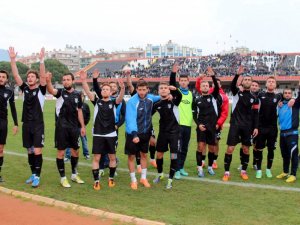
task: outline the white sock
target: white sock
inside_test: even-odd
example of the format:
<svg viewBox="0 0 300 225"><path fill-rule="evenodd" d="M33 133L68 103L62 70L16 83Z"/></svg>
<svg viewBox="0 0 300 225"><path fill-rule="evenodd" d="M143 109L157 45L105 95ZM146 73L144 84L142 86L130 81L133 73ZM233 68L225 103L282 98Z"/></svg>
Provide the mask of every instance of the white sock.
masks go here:
<svg viewBox="0 0 300 225"><path fill-rule="evenodd" d="M163 173L158 173L158 176L163 176Z"/></svg>
<svg viewBox="0 0 300 225"><path fill-rule="evenodd" d="M137 168L141 167L141 165L137 165Z"/></svg>
<svg viewBox="0 0 300 225"><path fill-rule="evenodd" d="M202 166L197 166L198 172L204 171L203 170Z"/></svg>
<svg viewBox="0 0 300 225"><path fill-rule="evenodd" d="M131 182L137 182L136 175L135 177L135 172L131 172L133 173L130 173Z"/></svg>
<svg viewBox="0 0 300 225"><path fill-rule="evenodd" d="M66 176L62 177L61 176L61 181L64 179L66 179Z"/></svg>
<svg viewBox="0 0 300 225"><path fill-rule="evenodd" d="M142 169L141 175L141 179L146 179L147 171L147 169Z"/></svg>
<svg viewBox="0 0 300 225"><path fill-rule="evenodd" d="M229 171L225 171L226 176L227 175L230 175L230 172Z"/></svg>
<svg viewBox="0 0 300 225"><path fill-rule="evenodd" d="M72 173L71 178L75 178L77 175L78 174L73 174Z"/></svg>
<svg viewBox="0 0 300 225"><path fill-rule="evenodd" d="M212 167L210 166L208 166L208 169L212 169Z"/></svg>

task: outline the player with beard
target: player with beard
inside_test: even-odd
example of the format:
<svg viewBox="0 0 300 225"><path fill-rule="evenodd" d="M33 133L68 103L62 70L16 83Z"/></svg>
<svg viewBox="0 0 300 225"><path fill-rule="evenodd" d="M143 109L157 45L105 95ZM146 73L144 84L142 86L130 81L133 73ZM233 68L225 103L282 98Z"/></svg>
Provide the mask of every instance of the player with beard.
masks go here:
<svg viewBox="0 0 300 225"><path fill-rule="evenodd" d="M137 94L133 95L128 101L126 105L126 114L125 118L126 126L126 133L125 154L128 155L128 165L130 173L131 183L131 188L136 191L137 187L137 180L135 174L135 157L137 152L140 152L141 156L141 165L142 169L140 182L143 186L148 188L151 187L146 177L147 173L147 156L149 145L149 141L151 136L152 122L152 108L154 103L160 100L160 97L148 93L149 90L147 82L143 80L139 80L137 84L136 90Z"/></svg>
<svg viewBox="0 0 300 225"><path fill-rule="evenodd" d="M271 179L272 177L271 169L274 157L274 151L276 148L276 143L278 131L277 126L277 106L279 102L280 102L282 98L282 94L275 94L276 85L276 81L275 77L271 76L266 79L266 92L260 92L257 97L258 97L260 105L259 112L259 133L256 139L254 150L256 158L256 167L257 165L256 178L262 178L262 172L261 167L263 155L263 150L267 145L268 152L267 159L267 163L266 176Z"/></svg>
<svg viewBox="0 0 300 225"><path fill-rule="evenodd" d="M222 103L218 110L219 111L219 115L216 126L216 144L214 147L214 161L212 166L213 170L218 168L217 160L219 151L219 143L221 139L221 132L224 124L228 116L229 105L229 101L228 97L222 87L220 79L216 78L218 83L219 89L220 94L222 98ZM204 74L197 77L195 86L197 91L201 94L202 93L200 88L201 84L202 81L205 76L205 74ZM205 156L206 158L205 152L203 152L202 159L202 165L203 169L205 165ZM213 87L209 89L209 93L211 94L214 89L214 85Z"/></svg>
<svg viewBox="0 0 300 225"><path fill-rule="evenodd" d="M222 104L222 98L219 92L219 86L215 77L215 74L209 66L206 73L211 76L214 84L214 90L210 95L209 90L209 85L208 81L202 81L200 85L201 95L196 97L194 101L193 108L193 114L194 120L197 125L197 136L198 148L196 153L196 157L198 173L198 177L204 177L203 167L202 160L203 153L206 152L206 145L208 145L209 152L208 155L209 162L208 165L208 173L211 175L216 175L212 167L214 159L214 154L216 142L216 127L219 116L220 108Z"/></svg>
<svg viewBox="0 0 300 225"><path fill-rule="evenodd" d="M283 160L283 172L275 178L282 179L286 179L286 183L292 183L296 181L296 174L298 166L298 134L299 120L300 98L300 87L299 85L298 95L297 99L294 101L293 106L289 106L289 102L292 98L292 89L284 89L283 94L283 99L282 104L278 108L278 118L280 130L280 147ZM290 162L291 164L291 171L289 176L289 172Z"/></svg>
<svg viewBox="0 0 300 225"><path fill-rule="evenodd" d="M15 106L14 93L13 89L5 86L8 82L9 76L8 72L4 70L0 70L0 183L4 181L2 176L1 175L1 170L3 165L4 159L4 149L6 142L8 127L8 120L7 116L8 112L7 107L8 109L8 104L9 102L12 117L14 122L13 131L13 135L15 135L18 131L18 124L16 108Z"/></svg>
<svg viewBox="0 0 300 225"><path fill-rule="evenodd" d="M40 62L40 78L38 72L31 70L28 71L26 77L26 84L20 77L16 63L16 58L17 54L12 46L9 49L9 54L11 62L12 73L17 85L18 85L24 94L22 118L23 125L22 126L22 131L23 147L27 149L28 153L28 162L30 166L32 174L29 179L25 180L27 184L31 184L34 188L38 187L40 183L40 177L42 166L43 160L42 153L42 149L44 146L44 128L43 109L45 100L46 88L45 66L44 63L45 50L42 48L39 56Z"/></svg>
<svg viewBox="0 0 300 225"><path fill-rule="evenodd" d="M95 106L94 115L93 140L93 154L94 154L92 166L92 171L94 178L94 190L100 190L99 173L99 165L100 159L102 155L108 154L110 162L109 163L109 167L110 171L109 176L109 182L108 180L109 187L114 187L115 185L114 177L116 169L116 150L117 134L115 125L117 105L121 103L123 99L125 90L124 84L120 81L119 85L121 89L120 93L117 98L111 98L112 89L109 83L104 83L102 86L101 95L101 99L97 98L89 89L89 87L86 81L87 76L86 72L82 71L80 73L80 77L82 81L82 86L89 98Z"/></svg>
<svg viewBox="0 0 300 225"><path fill-rule="evenodd" d="M250 92L257 98L260 91L260 85L258 81L254 80L252 80L252 83L250 88ZM256 136L252 138L253 152L253 164L252 162L253 169L257 170L256 162L257 160L257 154L256 156L257 151L255 151ZM238 168L238 170L241 170L242 168L242 163L243 149L241 145L240 150L240 158L241 164ZM242 86L239 86L240 91L244 90L243 89Z"/></svg>
<svg viewBox="0 0 300 225"><path fill-rule="evenodd" d="M84 182L78 175L77 171L77 167L79 156L79 135L85 136L86 132L82 110L82 104L81 93L73 88L74 79L74 75L71 73L64 74L62 77L62 83L64 88L55 89L52 85L51 81L52 75L51 73L47 73L47 89L50 94L57 98L56 105L56 113L57 119L55 129L55 146L57 149L57 155L56 162L59 173L61 178L60 182L63 187L67 188L71 187L65 175L65 169L64 156L66 148L71 148L71 165L72 171L71 180L76 183L83 184ZM80 132L78 127L81 127Z"/></svg>
<svg viewBox="0 0 300 225"><path fill-rule="evenodd" d="M117 135L119 135L118 132L119 128L124 124L125 120L126 107L126 103L124 99L123 98L121 104L116 105L115 130L116 128ZM98 78L100 74L99 69L98 71L97 69L93 71L93 87L94 91L99 99L102 99L101 90L98 84L97 78ZM109 160L108 154L103 154L100 159L99 166L99 174L100 176L104 176L104 174L105 164L110 161ZM117 83L113 81L112 80L109 84L111 88L112 93L110 97L113 100L117 98L119 94L119 87ZM116 149L118 145L118 139L116 142ZM118 162L118 157L117 160Z"/></svg>
<svg viewBox="0 0 300 225"><path fill-rule="evenodd" d="M156 159L155 161L156 143L155 133L154 130L153 125L152 125L150 141L149 142L150 163L154 168L157 168ZM131 71L129 70L125 70L127 71L124 71L127 81L127 86L129 90L130 95L132 96L136 94L137 93L134 86L133 86L131 78ZM140 157L140 152L137 152L136 156L136 160L137 168L138 173L141 173L141 166L140 161L141 155ZM138 79L141 80L143 80L143 78Z"/></svg>
<svg viewBox="0 0 300 225"><path fill-rule="evenodd" d="M178 105L180 104L182 95L180 91L176 87L167 85L169 83L161 82L158 89L161 99L159 102L155 103L153 107L152 113L153 115L156 111L160 114L159 127L159 132L157 142L157 157L156 161L157 165L157 175L153 182L158 183L164 178L163 171L163 159L164 153L170 149L170 161L171 159L170 168L168 181L165 189L171 189L174 175L177 169L177 156L180 145L180 135L179 118L179 114ZM177 73L179 67L175 64L172 70ZM170 93L173 97L173 100L169 100Z"/></svg>
<svg viewBox="0 0 300 225"><path fill-rule="evenodd" d="M225 155L224 160L224 164L225 172L223 177L223 181L228 181L230 177L230 166L232 158L232 154L236 145L241 142L243 150L242 157L242 165L241 176L243 180L248 180L248 176L246 172L249 160L249 148L251 145L251 134L254 138L258 133L258 102L254 95L250 91L252 80L251 76L244 76L241 84L242 84L243 89L241 92L236 85L239 77L244 71L243 66L240 66L231 84L231 91L233 95L232 109L229 132L228 134L227 143L228 146ZM252 128L254 120L254 131Z"/></svg>

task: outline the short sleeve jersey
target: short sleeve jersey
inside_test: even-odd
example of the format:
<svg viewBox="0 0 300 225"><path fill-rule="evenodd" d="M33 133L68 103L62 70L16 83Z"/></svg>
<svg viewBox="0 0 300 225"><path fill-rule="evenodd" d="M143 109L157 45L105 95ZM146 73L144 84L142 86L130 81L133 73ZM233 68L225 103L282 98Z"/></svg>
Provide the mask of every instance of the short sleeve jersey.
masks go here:
<svg viewBox="0 0 300 225"><path fill-rule="evenodd" d="M37 88L33 89L30 89L28 85L24 82L20 87L20 88L24 94L23 99L23 105L22 122L27 122L25 123L32 122L39 123L44 122L43 117L43 110L45 99L46 90L46 86L41 86L40 84Z"/></svg>
<svg viewBox="0 0 300 225"><path fill-rule="evenodd" d="M57 93L54 97L58 98L57 99L56 106L56 112L57 120L56 124L61 127L72 128L80 127L79 126L78 113L78 109L81 109L83 104L82 101L80 92L76 90L69 92L67 90L63 89L57 89Z"/></svg>
<svg viewBox="0 0 300 225"><path fill-rule="evenodd" d="M94 112L94 120L93 135L96 136L116 136L115 122L116 118L116 110L118 105L115 103L115 99L110 99L109 101L105 101L96 97L95 97L94 101L91 102L95 105Z"/></svg>
<svg viewBox="0 0 300 225"><path fill-rule="evenodd" d="M8 106L8 102L14 102L14 94L13 90L9 88L4 86L0 86L0 120L7 120L7 116L8 112L7 108Z"/></svg>

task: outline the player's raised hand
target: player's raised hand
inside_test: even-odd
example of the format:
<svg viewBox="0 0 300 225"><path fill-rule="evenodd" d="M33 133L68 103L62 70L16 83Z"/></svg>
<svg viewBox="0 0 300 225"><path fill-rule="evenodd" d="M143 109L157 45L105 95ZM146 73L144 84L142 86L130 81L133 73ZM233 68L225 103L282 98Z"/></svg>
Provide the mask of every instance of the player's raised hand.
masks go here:
<svg viewBox="0 0 300 225"><path fill-rule="evenodd" d="M174 86L170 85L169 88L170 91L175 91L177 88Z"/></svg>
<svg viewBox="0 0 300 225"><path fill-rule="evenodd" d="M237 71L237 75L242 75L243 74L245 69L244 66L240 65Z"/></svg>
<svg viewBox="0 0 300 225"><path fill-rule="evenodd" d="M93 78L98 78L100 75L100 73L98 69L95 69L92 74Z"/></svg>
<svg viewBox="0 0 300 225"><path fill-rule="evenodd" d="M14 47L9 47L8 54L9 52L9 56L11 60L15 60L17 56L17 52L15 52Z"/></svg>
<svg viewBox="0 0 300 225"><path fill-rule="evenodd" d="M215 76L215 73L210 65L209 67L208 65L206 73L208 77L209 76Z"/></svg>
<svg viewBox="0 0 300 225"><path fill-rule="evenodd" d="M176 62L175 62L172 68L172 72L175 73L177 73L179 71L180 67L178 63Z"/></svg>
<svg viewBox="0 0 300 225"><path fill-rule="evenodd" d="M44 47L42 48L41 49L39 56L40 62L43 62L45 57L45 48Z"/></svg>
<svg viewBox="0 0 300 225"><path fill-rule="evenodd" d="M84 81L87 79L87 72L83 71L82 69L79 74L80 75L80 79Z"/></svg>
<svg viewBox="0 0 300 225"><path fill-rule="evenodd" d="M118 82L119 86L121 89L125 89L125 86L123 80L119 79Z"/></svg>
<svg viewBox="0 0 300 225"><path fill-rule="evenodd" d="M127 69L128 70L124 70L123 74L128 77L129 76L131 76L131 70Z"/></svg>
<svg viewBox="0 0 300 225"><path fill-rule="evenodd" d="M48 71L46 74L46 81L47 83L51 82L52 78L52 73Z"/></svg>

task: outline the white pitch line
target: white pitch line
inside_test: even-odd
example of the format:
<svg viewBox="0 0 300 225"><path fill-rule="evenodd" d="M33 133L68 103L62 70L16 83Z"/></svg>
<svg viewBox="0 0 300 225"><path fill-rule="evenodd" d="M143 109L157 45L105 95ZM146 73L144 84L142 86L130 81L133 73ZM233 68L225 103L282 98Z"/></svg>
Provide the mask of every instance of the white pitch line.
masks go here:
<svg viewBox="0 0 300 225"><path fill-rule="evenodd" d="M246 183L232 181L224 182L220 180L192 177L182 177L181 180L187 180L201 182L217 184L222 185L226 185L242 187L249 188L256 188L273 190L282 191L300 192L300 188L289 187L279 186L267 185L251 183L249 182L244 182ZM27 154L19 153L5 150L5 154L23 157L27 157ZM87 167L91 167L91 163L87 163L79 162L79 165ZM43 157L44 160L56 162L56 159L48 157ZM118 171L127 172L128 172L128 169L118 167ZM157 174L152 172L149 172L146 174L155 176Z"/></svg>

